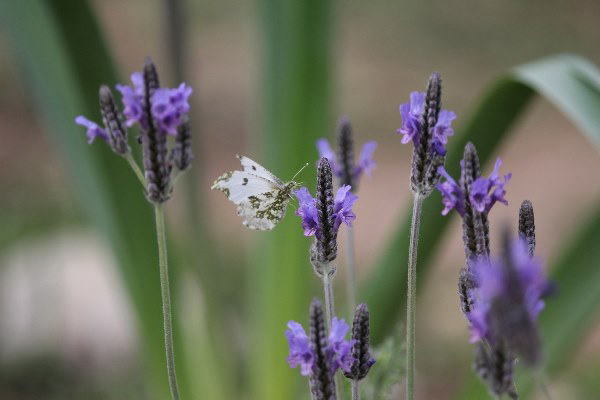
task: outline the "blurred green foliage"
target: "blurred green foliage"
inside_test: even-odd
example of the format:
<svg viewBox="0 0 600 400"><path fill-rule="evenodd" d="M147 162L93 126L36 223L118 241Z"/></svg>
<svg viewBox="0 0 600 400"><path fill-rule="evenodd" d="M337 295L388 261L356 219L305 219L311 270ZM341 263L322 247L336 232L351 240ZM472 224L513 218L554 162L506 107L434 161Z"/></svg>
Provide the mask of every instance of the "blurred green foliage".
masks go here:
<svg viewBox="0 0 600 400"><path fill-rule="evenodd" d="M95 18L87 2L24 0L0 3L0 15L11 36L13 47L23 68L23 76L56 144L69 164L75 193L92 223L102 231L118 259L121 271L139 320L147 384L154 399L167 397L157 264L151 208L147 203L125 163L104 146L88 146L72 119L81 113L98 120L97 91L101 83L115 84L117 77ZM176 345L185 398L225 399L242 397L269 400L293 398L301 390L297 373L286 367L285 323L290 319L306 321L311 296L320 293L308 261L308 240L298 234L297 221L289 218L250 255L245 313L252 344L236 362L219 360L227 349L219 338L225 325L220 319L222 298L215 291L225 286L220 275L212 273L203 291L209 298L196 301L202 305L179 304L175 321L183 319L182 311L194 314L175 327L177 333L185 329ZM260 10L264 57L263 73L264 135L261 140L265 163L283 178L291 177L314 151L314 141L332 128L331 108L333 6L329 0L288 1L260 0ZM511 128L537 94L544 97L565 113L595 145L600 145L600 74L594 66L579 57L563 55L518 67L494 82L451 142L447 162L449 173L456 174L465 142L474 141L484 164L511 132ZM551 272L561 288L560 296L550 301L541 319L547 345L548 374L555 375L568 365L577 345L581 342L600 303L600 269L596 268L600 253L600 213L595 214L558 259ZM372 314L372 330L376 343L383 343L404 315L408 221L405 216L383 257L362 289ZM439 217L439 198L436 193L424 205L419 267L419 287L423 286L450 219ZM471 376L460 399L484 398L485 389ZM192 260L193 246L171 245L176 260ZM205 281L207 271L216 271L216 260L199 260L199 277ZM390 353L401 353L389 340L379 368L393 362ZM173 268L173 285L186 278L182 269ZM382 383L394 380L382 370L372 378ZM523 391L532 389L530 377L522 378ZM50 219L47 226L61 221Z"/></svg>

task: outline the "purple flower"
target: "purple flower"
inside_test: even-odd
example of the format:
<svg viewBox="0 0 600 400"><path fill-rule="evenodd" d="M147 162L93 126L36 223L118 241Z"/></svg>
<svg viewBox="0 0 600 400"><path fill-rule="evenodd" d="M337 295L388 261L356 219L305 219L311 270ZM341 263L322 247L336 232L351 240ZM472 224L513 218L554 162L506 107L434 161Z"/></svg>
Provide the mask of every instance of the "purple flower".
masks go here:
<svg viewBox="0 0 600 400"><path fill-rule="evenodd" d="M504 204L509 204L504 197L506 193L504 187L513 175L509 173L502 178L500 178L497 171L503 162L498 158L493 171L489 178L479 177L473 181L470 188L469 201L473 209L481 213L488 213L496 202L500 202ZM447 215L450 210L455 209L462 216L464 216L464 204L466 200L464 193L461 187L447 172L444 167L438 167L438 173L447 180L436 185L442 196L442 201L444 208L441 215ZM464 169L464 162L461 162L461 169Z"/></svg>
<svg viewBox="0 0 600 400"><path fill-rule="evenodd" d="M352 168L352 178L357 182L363 173L370 176L373 169L375 168L376 164L373 158L373 154L377 147L377 142L373 141L370 141L363 144L359 159L358 164ZM329 162L333 172L338 178L342 178L344 173L335 153L332 149L327 139L321 138L316 143L320 158L321 157L327 158Z"/></svg>
<svg viewBox="0 0 600 400"><path fill-rule="evenodd" d="M344 339L350 327L344 320L333 317L331 330L327 339L327 343L324 352L331 377L339 368L345 371L349 370L354 360L351 352L353 341ZM291 368L300 367L302 376L307 376L311 374L316 358L314 346L301 325L294 321L289 321L287 325L288 328L285 333L289 344L289 355L287 360Z"/></svg>
<svg viewBox="0 0 600 400"><path fill-rule="evenodd" d="M318 152L319 152L320 158L327 158L330 164L332 171L336 176L341 177L342 173L341 167L337 164L337 158L335 153L331 147L327 139L322 138L317 140L316 144Z"/></svg>
<svg viewBox="0 0 600 400"><path fill-rule="evenodd" d="M502 163L501 159L498 158L493 171L489 178L479 177L472 183L469 197L473 208L480 212L489 212L493 205L498 201L504 204L509 204L504 197L506 193L504 187L513 174L506 174L502 180L498 175L498 170Z"/></svg>
<svg viewBox="0 0 600 400"><path fill-rule="evenodd" d="M188 99L192 92L191 87L183 83L177 88L160 88L154 91L150 100L152 117L156 123L159 131L172 135L176 135L177 131L177 127L183 123L184 117L190 110ZM137 123L144 129L147 129L149 125L144 114L144 110L143 105L145 92L143 75L139 72L136 72L131 75L132 86L120 85L116 85L117 90L121 91L124 108L123 114L126 116L126 125L131 126Z"/></svg>
<svg viewBox="0 0 600 400"><path fill-rule="evenodd" d="M143 74L140 72L134 72L130 78L133 85L129 86L118 84L116 85L116 89L121 92L124 108L123 113L126 118L126 124L129 128L138 122L145 130L148 126L148 125L144 117L143 109L143 105L144 91L145 93Z"/></svg>
<svg viewBox="0 0 600 400"><path fill-rule="evenodd" d="M445 155L446 151L445 147L447 143L448 137L453 135L454 131L451 125L453 120L456 118L456 114L454 112L446 110L441 110L439 114L438 119L433 131L433 148L437 153L441 155Z"/></svg>
<svg viewBox="0 0 600 400"><path fill-rule="evenodd" d="M88 143L91 144L96 138L100 138L106 142L109 142L109 137L107 133L104 129L99 127L97 124L92 121L81 115L75 118L75 122L76 124L84 126L87 130L86 134L88 139Z"/></svg>
<svg viewBox="0 0 600 400"><path fill-rule="evenodd" d="M403 134L401 142L405 144L412 140L415 145L419 143L421 130L421 119L425 111L425 106L426 92L411 92L409 103L405 103L400 106L400 111L402 122L401 128L396 132ZM446 146L448 137L453 135L454 131L451 125L456 116L454 112L447 110L440 110L436 124L433 129L433 136L431 144L431 150L443 157L446 153Z"/></svg>
<svg viewBox="0 0 600 400"><path fill-rule="evenodd" d="M183 122L182 117L189 112L190 108L188 99L192 92L192 88L183 83L176 89L172 89L162 88L155 91L152 97L152 115L158 126L159 130L166 132L171 135L176 135L178 126Z"/></svg>
<svg viewBox="0 0 600 400"><path fill-rule="evenodd" d="M311 343L302 326L298 323L294 321L289 321L287 325L289 329L285 331L289 346L289 354L287 361L292 369L299 365L300 365L301 373L304 377L310 375L315 359L315 354Z"/></svg>
<svg viewBox="0 0 600 400"><path fill-rule="evenodd" d="M310 236L315 235L318 229L318 215L316 207L316 200L310 194L309 190L305 187L302 187L294 192L299 202L299 206L295 214L302 218L302 226L304 230L304 236Z"/></svg>
<svg viewBox="0 0 600 400"><path fill-rule="evenodd" d="M442 165L438 169L439 174L447 180L436 185L436 187L440 192L442 196L442 203L445 207L442 211L442 215L447 215L452 209L456 209L458 213L462 216L464 215L464 194L461 188L451 176L450 176Z"/></svg>
<svg viewBox="0 0 600 400"><path fill-rule="evenodd" d="M343 222L348 226L352 226L352 221L356 219L356 215L352 212L352 207L354 203L358 198L357 196L350 192L351 187L348 184L339 188L336 194L334 201L334 229L338 230L341 223Z"/></svg>
<svg viewBox="0 0 600 400"><path fill-rule="evenodd" d="M354 360L351 353L353 342L345 339L345 337L349 329L349 325L344 320L333 317L332 319L331 330L328 337L328 347L326 350L326 354L328 358L328 362L332 375L338 368L349 372Z"/></svg>
<svg viewBox="0 0 600 400"><path fill-rule="evenodd" d="M298 200L299 204L296 214L302 218L302 225L305 236L315 236L319 239L321 230L318 218L318 214L316 206L316 199L312 197L306 187L302 187L294 192ZM352 210L352 206L358 197L350 192L350 186L346 185L339 188L334 199L334 230L338 230L342 222L351 227L353 221L356 217Z"/></svg>
<svg viewBox="0 0 600 400"><path fill-rule="evenodd" d="M424 111L425 101L425 93L415 91L410 94L410 102L402 104L399 108L401 116L402 122L401 128L397 130L397 133L403 134L401 142L405 144L412 140L416 144L419 140L419 135L421 127L421 118Z"/></svg>
<svg viewBox="0 0 600 400"><path fill-rule="evenodd" d="M492 343L500 339L511 341L511 337L515 337L523 334L518 330L527 330L535 326L538 315L545 305L543 299L548 293L552 286L543 273L541 262L534 257L529 256L526 245L521 239L512 243L508 257L490 261L483 258L474 263L473 267L477 282L477 286L474 290L474 306L468 316L471 323L471 340L475 342L484 339Z"/></svg>
<svg viewBox="0 0 600 400"><path fill-rule="evenodd" d="M362 148L360 156L358 165L354 168L354 176L357 180L363 172L370 177L371 171L375 168L376 164L373 158L373 154L377 147L377 142L373 141L369 141L364 144Z"/></svg>

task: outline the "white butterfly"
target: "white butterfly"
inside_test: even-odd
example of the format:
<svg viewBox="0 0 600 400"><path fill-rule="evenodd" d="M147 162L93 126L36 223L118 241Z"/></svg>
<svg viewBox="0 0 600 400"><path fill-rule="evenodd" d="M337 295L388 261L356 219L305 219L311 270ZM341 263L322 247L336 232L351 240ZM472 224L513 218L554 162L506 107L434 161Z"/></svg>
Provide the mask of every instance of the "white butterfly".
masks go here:
<svg viewBox="0 0 600 400"><path fill-rule="evenodd" d="M259 164L247 157L237 155L244 170L228 172L219 177L210 188L222 191L237 207L238 214L243 218L243 224L247 227L254 230L271 230L279 223L285 214L287 206L291 198L291 191L301 186L292 180L285 183Z"/></svg>

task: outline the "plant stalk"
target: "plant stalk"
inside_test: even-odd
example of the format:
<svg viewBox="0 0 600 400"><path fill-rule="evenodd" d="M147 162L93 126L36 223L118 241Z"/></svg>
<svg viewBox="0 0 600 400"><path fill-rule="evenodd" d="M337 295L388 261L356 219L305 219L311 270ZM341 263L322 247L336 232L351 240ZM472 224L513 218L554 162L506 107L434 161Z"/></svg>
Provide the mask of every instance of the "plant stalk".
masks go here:
<svg viewBox="0 0 600 400"><path fill-rule="evenodd" d="M332 282L332 277L330 274L331 269L329 267L324 270L322 277L324 293L325 304L327 324L328 332L331 328L331 322L334 315L334 302Z"/></svg>
<svg viewBox="0 0 600 400"><path fill-rule="evenodd" d="M354 312L356 307L356 281L355 260L355 256L354 233L352 227L347 227L346 255L347 261L346 279L347 291L347 299L349 310L349 318L352 318Z"/></svg>
<svg viewBox="0 0 600 400"><path fill-rule="evenodd" d="M354 379L351 382L351 386L352 400L360 400L359 381L360 380Z"/></svg>
<svg viewBox="0 0 600 400"><path fill-rule="evenodd" d="M123 156L126 159L133 170L136 176L144 188L145 188L146 184L146 181L143 173L140 168L131 154L132 153L129 153Z"/></svg>
<svg viewBox="0 0 600 400"><path fill-rule="evenodd" d="M175 366L172 323L171 312L171 304L168 269L167 251L164 216L164 211L161 204L155 204L155 216L159 258L159 263L161 290L165 347L167 366L168 378L171 395L173 400L180 400L179 391L177 381Z"/></svg>
<svg viewBox="0 0 600 400"><path fill-rule="evenodd" d="M322 276L324 293L326 314L328 332L331 332L332 323L332 319L335 314L334 311L334 297L332 281L335 271L330 263L324 270ZM340 390L340 386L338 376L334 376L336 391L336 399L342 400L342 394Z"/></svg>
<svg viewBox="0 0 600 400"><path fill-rule="evenodd" d="M417 254L422 205L423 198L417 193L414 193L413 205L410 234L410 239L408 261L408 271L407 310L407 325L406 340L407 350L406 369L407 373L406 394L406 400L414 400L415 353L415 333L416 311L416 277Z"/></svg>

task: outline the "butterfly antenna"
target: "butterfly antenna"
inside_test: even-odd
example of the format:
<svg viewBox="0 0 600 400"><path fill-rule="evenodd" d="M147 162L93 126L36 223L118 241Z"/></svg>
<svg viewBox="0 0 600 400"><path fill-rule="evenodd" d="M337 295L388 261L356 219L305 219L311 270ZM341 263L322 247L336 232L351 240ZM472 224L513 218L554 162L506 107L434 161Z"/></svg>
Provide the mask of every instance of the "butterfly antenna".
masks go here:
<svg viewBox="0 0 600 400"><path fill-rule="evenodd" d="M293 181L309 164L307 161L297 172L292 178L291 180Z"/></svg>

